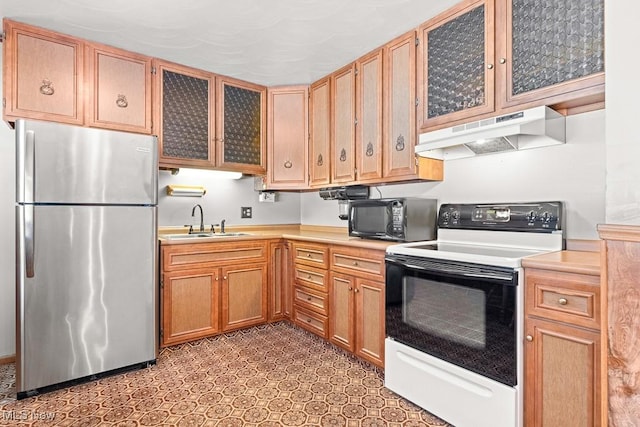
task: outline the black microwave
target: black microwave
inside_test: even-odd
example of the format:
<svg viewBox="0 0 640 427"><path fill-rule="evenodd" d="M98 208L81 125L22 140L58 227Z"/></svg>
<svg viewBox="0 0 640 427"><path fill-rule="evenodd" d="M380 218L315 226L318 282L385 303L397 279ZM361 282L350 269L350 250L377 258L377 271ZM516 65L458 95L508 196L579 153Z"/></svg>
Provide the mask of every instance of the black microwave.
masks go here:
<svg viewBox="0 0 640 427"><path fill-rule="evenodd" d="M350 201L349 206L348 224L350 236L398 241L409 241L432 240L436 239L437 207L437 200L418 198L391 198L387 199L377 199L355 200Z"/></svg>

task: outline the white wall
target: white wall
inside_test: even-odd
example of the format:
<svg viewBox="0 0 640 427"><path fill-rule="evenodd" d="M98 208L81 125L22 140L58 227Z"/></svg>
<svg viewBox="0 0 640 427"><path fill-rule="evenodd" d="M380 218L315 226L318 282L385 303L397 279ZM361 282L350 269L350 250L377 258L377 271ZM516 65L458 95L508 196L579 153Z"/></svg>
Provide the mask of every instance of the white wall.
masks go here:
<svg viewBox="0 0 640 427"><path fill-rule="evenodd" d="M639 31L636 27L640 16L640 3L629 1L606 1L605 6L605 28L606 100L608 113L606 119L607 162L606 193L606 223L640 225L640 138L637 126L639 125L640 83L634 61L634 54L637 50Z"/></svg>
<svg viewBox="0 0 640 427"><path fill-rule="evenodd" d="M237 180L221 179L216 179L210 171L190 169L181 169L178 175L173 176L169 172L161 171L159 177L158 223L161 226L182 226L186 224L199 224L199 210L195 217L191 217L192 208L196 204L200 204L203 209L205 225L219 224L222 219L226 219L226 225L298 224L300 220L300 194L293 192L278 192L275 203L262 203L258 201L258 192L254 190L254 180L251 176ZM171 197L166 195L166 187L170 184L204 186L208 192L202 197ZM252 207L252 219L240 219L240 207Z"/></svg>
<svg viewBox="0 0 640 427"><path fill-rule="evenodd" d="M0 122L0 184L0 245L0 357L14 354L15 350L15 227L15 154L14 131L10 130L6 124ZM2 87L0 87L0 99L2 96ZM1 70L2 59L0 55L0 68Z"/></svg>
<svg viewBox="0 0 640 427"><path fill-rule="evenodd" d="M567 117L567 143L563 145L455 160L445 162L445 177L443 182L432 183L395 184L378 187L383 197L414 196L438 199L439 203L458 202L505 202L559 200L565 202L566 212L566 237L573 239L597 239L596 225L605 220L605 112L601 110ZM346 222L338 219L337 201L323 201L316 192L301 195L301 223L306 224L346 226ZM371 198L380 196L372 187Z"/></svg>

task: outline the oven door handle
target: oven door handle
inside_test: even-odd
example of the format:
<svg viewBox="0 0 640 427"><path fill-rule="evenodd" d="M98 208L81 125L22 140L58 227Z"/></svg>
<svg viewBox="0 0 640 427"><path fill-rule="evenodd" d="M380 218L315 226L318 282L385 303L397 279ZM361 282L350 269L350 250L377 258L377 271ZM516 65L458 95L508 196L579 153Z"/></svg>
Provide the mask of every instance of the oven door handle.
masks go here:
<svg viewBox="0 0 640 427"><path fill-rule="evenodd" d="M402 263L401 265L404 267L417 270L439 272L447 273L453 275L478 278L483 279L487 279L502 280L510 282L514 280L512 275L507 275L494 273L464 272L456 269L452 269L441 267L437 268L427 268L414 264Z"/></svg>

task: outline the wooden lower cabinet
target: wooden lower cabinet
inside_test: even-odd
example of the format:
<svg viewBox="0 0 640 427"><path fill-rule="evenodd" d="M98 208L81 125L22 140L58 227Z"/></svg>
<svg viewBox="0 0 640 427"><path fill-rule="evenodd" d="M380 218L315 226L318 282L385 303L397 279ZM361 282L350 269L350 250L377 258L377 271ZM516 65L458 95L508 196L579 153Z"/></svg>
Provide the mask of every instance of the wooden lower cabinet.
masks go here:
<svg viewBox="0 0 640 427"><path fill-rule="evenodd" d="M524 416L524 427L553 427L557 426L598 427L602 425L601 420L603 408L602 397L602 344L600 318L600 276L531 268L525 268L525 337Z"/></svg>
<svg viewBox="0 0 640 427"><path fill-rule="evenodd" d="M267 270L266 263L261 264L225 267L222 268L221 294L222 308L222 332L247 327L267 322Z"/></svg>
<svg viewBox="0 0 640 427"><path fill-rule="evenodd" d="M232 330L267 322L268 282L268 243L260 240L231 243L199 243L184 245L169 245L161 246L161 347L185 342Z"/></svg>
<svg viewBox="0 0 640 427"><path fill-rule="evenodd" d="M268 293L268 321L275 321L291 318L292 300L292 284L291 286L293 272L290 254L290 244L283 242L270 243L270 267Z"/></svg>
<svg viewBox="0 0 640 427"><path fill-rule="evenodd" d="M219 291L217 270L193 270L186 272L179 271L164 274L162 281L162 298L163 302L162 313L161 344L165 346L192 340L216 334L220 331L219 324L218 295Z"/></svg>
<svg viewBox="0 0 640 427"><path fill-rule="evenodd" d="M578 426L591 427L599 425L600 413L600 369L600 333L559 323L532 318L526 318L526 332L531 341L526 344L525 356L528 362L525 374L525 426L542 426L546 427L559 426Z"/></svg>
<svg viewBox="0 0 640 427"><path fill-rule="evenodd" d="M329 289L329 303L330 307L329 322L329 340L335 344L380 367L384 367L384 284L369 280L332 272L330 276Z"/></svg>

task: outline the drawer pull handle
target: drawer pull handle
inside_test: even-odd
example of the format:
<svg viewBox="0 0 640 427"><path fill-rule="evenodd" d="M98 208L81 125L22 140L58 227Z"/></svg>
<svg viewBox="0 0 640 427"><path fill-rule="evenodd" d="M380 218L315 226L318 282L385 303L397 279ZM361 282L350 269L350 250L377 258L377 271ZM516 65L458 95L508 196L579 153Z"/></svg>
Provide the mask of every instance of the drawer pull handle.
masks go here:
<svg viewBox="0 0 640 427"><path fill-rule="evenodd" d="M358 262L357 261L353 261L353 265L356 266L358 266Z"/></svg>
<svg viewBox="0 0 640 427"><path fill-rule="evenodd" d="M309 280L312 279L312 275L308 275L308 277L307 277Z"/></svg>
<svg viewBox="0 0 640 427"><path fill-rule="evenodd" d="M564 298L560 298L558 301L559 304L562 305L566 305L568 304L568 300Z"/></svg>
<svg viewBox="0 0 640 427"><path fill-rule="evenodd" d="M307 323L311 323L312 321L312 319L308 318L307 317L307 321L306 319Z"/></svg>
<svg viewBox="0 0 640 427"><path fill-rule="evenodd" d="M307 253L307 257L311 257L312 256L311 253Z"/></svg>
<svg viewBox="0 0 640 427"><path fill-rule="evenodd" d="M528 342L532 342L533 340L533 336L529 335L528 336L527 334L526 339Z"/></svg>
<svg viewBox="0 0 640 427"><path fill-rule="evenodd" d="M307 297L307 301L312 301L312 298L311 297Z"/></svg>

